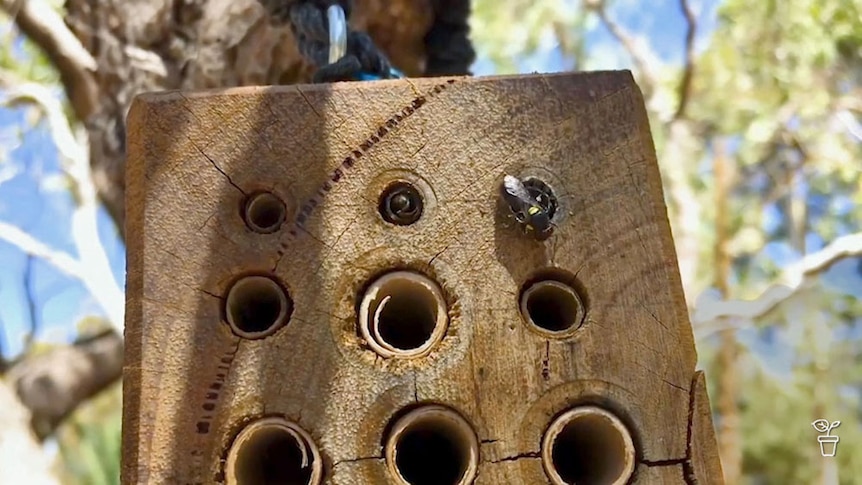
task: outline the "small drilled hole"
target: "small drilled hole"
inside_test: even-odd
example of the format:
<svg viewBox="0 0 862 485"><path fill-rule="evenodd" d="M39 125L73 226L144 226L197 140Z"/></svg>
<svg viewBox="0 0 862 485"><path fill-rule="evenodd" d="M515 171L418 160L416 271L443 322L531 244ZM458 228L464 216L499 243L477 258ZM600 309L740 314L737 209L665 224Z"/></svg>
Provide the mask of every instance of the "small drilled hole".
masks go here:
<svg viewBox="0 0 862 485"><path fill-rule="evenodd" d="M292 308L292 303L289 297L282 287L272 279L262 276L249 276L238 280L230 289L225 300L225 308L226 318L233 331L238 335L245 338L261 338L271 334L286 323Z"/></svg>
<svg viewBox="0 0 862 485"><path fill-rule="evenodd" d="M378 209L384 220L392 224L399 225L409 225L415 223L422 215L424 206L424 202L421 194L418 189L408 182L402 181L396 181L387 186L381 195L379 200Z"/></svg>
<svg viewBox="0 0 862 485"><path fill-rule="evenodd" d="M573 288L561 282L550 280L543 280L533 284L524 291L521 297L521 311L527 321L536 328L547 333L561 333L577 327L583 319L584 313L584 307L577 291Z"/></svg>
<svg viewBox="0 0 862 485"><path fill-rule="evenodd" d="M423 275L408 271L397 271L384 275L371 283L361 298L359 323L362 336L378 354L388 357L416 357L424 355L443 338L448 324L448 318L445 300L437 283Z"/></svg>
<svg viewBox="0 0 862 485"><path fill-rule="evenodd" d="M542 447L542 459L546 472L554 485L562 485L574 483L586 485L621 485L628 482L634 470L635 453L632 437L623 423L614 415L598 407L586 406L573 409L563 414L552 423L545 435Z"/></svg>
<svg viewBox="0 0 862 485"><path fill-rule="evenodd" d="M249 425L239 434L228 452L226 463L226 476L228 485L266 485L273 484L296 485L315 485L321 482L322 465L318 450L309 435L295 424L279 418L265 418Z"/></svg>
<svg viewBox="0 0 862 485"><path fill-rule="evenodd" d="M280 228L286 218L286 207L283 201L271 193L265 192L250 195L245 204L244 211L244 218L249 228L256 232L265 234L274 232Z"/></svg>
<svg viewBox="0 0 862 485"><path fill-rule="evenodd" d="M471 483L476 476L478 460L478 441L472 428L466 420L453 410L437 405L429 405L413 410L397 421L387 441L385 449L387 462L389 470L400 484L419 485L459 485Z"/></svg>

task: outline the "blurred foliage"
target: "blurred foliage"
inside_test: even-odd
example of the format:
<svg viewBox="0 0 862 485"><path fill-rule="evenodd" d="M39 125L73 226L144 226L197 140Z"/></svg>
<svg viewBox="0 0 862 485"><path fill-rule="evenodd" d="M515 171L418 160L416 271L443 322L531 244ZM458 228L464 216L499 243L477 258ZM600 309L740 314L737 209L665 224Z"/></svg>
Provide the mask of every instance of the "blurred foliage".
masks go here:
<svg viewBox="0 0 862 485"><path fill-rule="evenodd" d="M62 464L58 474L65 483L93 485L120 485L121 420L122 386L118 383L104 391L79 408L60 426L55 435L56 440L59 447Z"/></svg>
<svg viewBox="0 0 862 485"><path fill-rule="evenodd" d="M810 251L838 236L862 230L862 9L862 0L721 1L714 31L700 38L687 112L681 120L687 130L672 134L683 151L659 158L663 171L682 170L685 182L701 206L700 226L684 228L696 232L700 249L696 287L700 291L708 289L715 279L715 186L710 169L718 142L726 144L733 165L728 248L732 259L731 298L753 298L772 282L786 263L800 256L791 238L801 223ZM815 431L810 426L816 408L828 413L824 418L841 420L838 460L842 484L858 483L862 474L862 302L819 283L797 295L796 299L737 331L743 349L739 362L742 395L738 398L742 421L744 483L758 484L816 483L820 460ZM557 49L569 67L607 66L611 59L626 59L626 52L610 37L595 13L584 5L599 5L599 0L474 0L473 38L481 57L493 63L498 73L517 73L526 59ZM63 478L70 484L119 484L120 389L118 384L79 409L57 432ZM647 102L658 153L669 143L669 117L678 103L681 68L676 62L663 63L637 28L631 30L656 76ZM5 18L0 18L0 67L29 80L57 85L58 77L43 54L10 30ZM710 380L710 391L715 403L717 379L724 370L716 363L716 336L698 333L699 356ZM622 1L608 3L609 18L648 17L668 0ZM2 127L0 142L17 134ZM801 201L804 212L790 210ZM681 222L671 219L676 232Z"/></svg>
<svg viewBox="0 0 862 485"><path fill-rule="evenodd" d="M44 52L24 37L20 36L9 16L0 11L0 69L11 71L26 80L53 85L57 85L59 81L59 74L47 57Z"/></svg>
<svg viewBox="0 0 862 485"><path fill-rule="evenodd" d="M584 33L587 29L587 22L595 24L594 19L583 11L577 1L569 0L510 0L504 3L497 0L472 0L474 14L471 20L471 35L479 57L490 61L494 64L496 72L503 74L519 73L519 62L535 55L549 44L559 44L565 51L573 65L562 68L575 68L582 55L584 47Z"/></svg>

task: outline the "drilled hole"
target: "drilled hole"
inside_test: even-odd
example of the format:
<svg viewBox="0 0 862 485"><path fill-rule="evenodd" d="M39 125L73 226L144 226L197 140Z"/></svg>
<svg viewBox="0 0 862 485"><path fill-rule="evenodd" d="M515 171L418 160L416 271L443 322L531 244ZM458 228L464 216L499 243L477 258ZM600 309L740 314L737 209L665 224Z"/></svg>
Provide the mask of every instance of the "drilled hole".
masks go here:
<svg viewBox="0 0 862 485"><path fill-rule="evenodd" d="M385 446L385 450L388 468L399 484L420 485L461 485L471 483L476 476L478 463L478 442L475 433L469 423L455 411L439 405L428 405L413 410L399 419L393 427Z"/></svg>
<svg viewBox="0 0 862 485"><path fill-rule="evenodd" d="M445 300L437 283L424 275L408 271L395 271L382 276L370 284L361 299L359 320L360 332L371 348L381 355L387 357L417 357L427 354L444 336L448 323L448 318Z"/></svg>
<svg viewBox="0 0 862 485"><path fill-rule="evenodd" d="M320 483L322 475L322 464L317 447L307 433L295 424L279 418L264 418L249 425L240 432L229 450L226 462L226 477L228 485L315 485Z"/></svg>
<svg viewBox="0 0 862 485"><path fill-rule="evenodd" d="M402 181L396 181L387 186L380 197L378 209L384 220L392 224L399 225L409 225L415 223L422 215L424 206L424 202L421 194L418 189L408 182Z"/></svg>
<svg viewBox="0 0 862 485"><path fill-rule="evenodd" d="M280 285L270 278L262 276L248 276L237 281L230 289L225 300L225 311L227 320L234 333L245 338L261 338L271 334L286 323L292 308L292 302L287 294Z"/></svg>
<svg viewBox="0 0 862 485"><path fill-rule="evenodd" d="M527 322L540 331L547 334L561 334L579 326L584 316L584 306L576 290L570 286L554 280L543 280L534 283L522 293L520 307L523 315Z"/></svg>
<svg viewBox="0 0 862 485"><path fill-rule="evenodd" d="M585 406L572 409L563 414L552 423L545 435L542 447L542 459L546 472L554 485L565 485L575 483L579 485L621 485L627 483L634 470L635 452L632 438L626 427L617 417L601 408L590 406Z"/></svg>
<svg viewBox="0 0 862 485"><path fill-rule="evenodd" d="M274 195L268 192L261 192L250 196L245 203L244 212L244 218L249 228L256 232L264 234L274 232L280 228L286 218L286 207L283 201Z"/></svg>

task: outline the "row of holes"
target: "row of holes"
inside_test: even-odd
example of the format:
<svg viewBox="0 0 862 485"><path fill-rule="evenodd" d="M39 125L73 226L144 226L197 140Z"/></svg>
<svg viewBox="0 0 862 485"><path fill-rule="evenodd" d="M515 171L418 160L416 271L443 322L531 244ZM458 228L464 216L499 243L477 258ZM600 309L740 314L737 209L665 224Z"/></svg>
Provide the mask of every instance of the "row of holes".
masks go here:
<svg viewBox="0 0 862 485"><path fill-rule="evenodd" d="M478 438L472 426L461 414L446 406L429 404L410 409L396 417L390 427L383 445L387 471L399 485L466 485L472 483L478 472L480 451ZM553 485L621 485L628 482L634 471L635 451L631 434L621 420L605 409L593 406L580 406L565 411L550 424L543 437L540 454L545 472ZM239 433L228 451L225 473L228 485L261 485L265 484L316 485L323 480L323 463L317 446L308 433L294 423L281 418L269 417L252 422Z"/></svg>
<svg viewBox="0 0 862 485"><path fill-rule="evenodd" d="M420 356L425 354L444 337L448 323L447 310L439 285L423 276L406 272L398 272L384 276L370 285L361 300L359 329L362 336L377 353L386 356ZM246 338L262 338L272 333L287 321L292 309L292 301L279 284L259 276L242 279L234 285L227 297L226 316L235 333ZM573 287L561 281L549 279L533 282L521 291L520 306L522 316L532 329L550 338L566 337L581 324L585 315L584 302ZM378 211L383 220L394 225L411 225L421 218L424 206L422 194L414 185L404 180L394 180L384 187L378 198ZM249 196L244 203L243 218L250 229L259 233L272 233L281 228L287 217L285 203L271 192L259 192Z"/></svg>
<svg viewBox="0 0 862 485"><path fill-rule="evenodd" d="M378 199L378 212L385 221L395 225L406 226L414 223L421 218L424 208L424 201L420 192L416 187L406 181L396 180L385 187ZM252 231L263 234L273 233L281 228L287 218L287 211L285 203L275 195L269 192L259 192L250 195L245 201L243 209L243 218L246 224Z"/></svg>
<svg viewBox="0 0 862 485"><path fill-rule="evenodd" d="M445 336L448 325L448 309L446 300L438 283L425 275L412 271L398 270L384 274L368 284L359 299L358 322L360 335L376 353L384 357L420 357L428 354ZM241 278L231 286L225 299L225 316L234 333L244 338L254 339L268 336L287 323L293 308L292 300L285 289L271 277L256 275ZM585 310L583 302L575 288L558 280L542 279L525 285L520 295L520 309L523 319L534 330L548 337L565 337L583 321Z"/></svg>

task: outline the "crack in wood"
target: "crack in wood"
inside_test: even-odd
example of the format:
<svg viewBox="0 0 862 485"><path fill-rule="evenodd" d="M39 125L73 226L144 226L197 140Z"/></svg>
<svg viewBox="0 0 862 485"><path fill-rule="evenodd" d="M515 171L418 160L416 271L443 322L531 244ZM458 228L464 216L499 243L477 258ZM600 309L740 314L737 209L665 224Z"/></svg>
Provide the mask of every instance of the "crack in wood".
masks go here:
<svg viewBox="0 0 862 485"><path fill-rule="evenodd" d="M537 451L538 452L527 452L519 454L512 456L506 457L496 460L488 461L488 463L496 464L498 463L515 461L523 459L537 459L541 458L541 454Z"/></svg>
<svg viewBox="0 0 862 485"><path fill-rule="evenodd" d="M696 477L692 463L693 449L693 429L696 403L697 381L698 372L694 372L690 387L689 404L688 419L686 435L686 443L685 458L682 464L683 470L683 475L684 479L688 485L698 485L699 482Z"/></svg>
<svg viewBox="0 0 862 485"><path fill-rule="evenodd" d="M385 458L381 456L371 456L369 457L362 457L350 459L346 459L337 461L332 464L332 468L334 468L344 464L355 463L366 461L370 461L374 460L375 461L384 460Z"/></svg>
<svg viewBox="0 0 862 485"><path fill-rule="evenodd" d="M214 159L204 152L204 150L199 147L195 141L188 137L188 140L191 144L221 175L225 177L229 184L235 188L241 193L245 196L247 195L245 191L235 183L233 181L231 177L216 163Z"/></svg>

